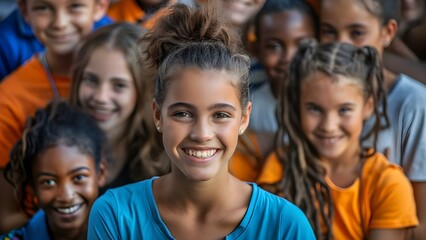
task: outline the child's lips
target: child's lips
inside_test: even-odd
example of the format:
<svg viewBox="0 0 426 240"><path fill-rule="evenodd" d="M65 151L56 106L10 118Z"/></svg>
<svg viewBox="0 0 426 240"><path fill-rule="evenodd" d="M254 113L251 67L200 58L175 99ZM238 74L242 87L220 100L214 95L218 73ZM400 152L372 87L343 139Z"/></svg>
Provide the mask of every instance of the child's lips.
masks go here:
<svg viewBox="0 0 426 240"><path fill-rule="evenodd" d="M343 137L344 136L317 136L318 140L324 145L333 145L339 142Z"/></svg>
<svg viewBox="0 0 426 240"><path fill-rule="evenodd" d="M110 118L111 118L115 111L115 110L103 108L96 108L92 107L90 111L91 115L98 121L106 121Z"/></svg>
<svg viewBox="0 0 426 240"><path fill-rule="evenodd" d="M67 42L73 38L74 34L72 33L69 33L65 34L49 34L48 37L57 42Z"/></svg>
<svg viewBox="0 0 426 240"><path fill-rule="evenodd" d="M83 205L83 203L79 203L81 204L70 205L72 206L57 207L53 208L56 209L54 210L61 214L70 215L75 213L79 210L80 210Z"/></svg>

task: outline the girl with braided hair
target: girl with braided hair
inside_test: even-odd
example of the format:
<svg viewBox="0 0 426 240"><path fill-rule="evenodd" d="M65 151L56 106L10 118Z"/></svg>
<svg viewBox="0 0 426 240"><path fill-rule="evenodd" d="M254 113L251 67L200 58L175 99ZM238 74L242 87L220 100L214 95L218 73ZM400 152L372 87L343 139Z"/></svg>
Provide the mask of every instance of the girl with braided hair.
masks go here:
<svg viewBox="0 0 426 240"><path fill-rule="evenodd" d="M380 130L377 140L377 151L384 153L390 162L400 165L411 182L415 198L418 218L420 222L410 239L425 239L426 233L426 187L426 85L418 81L426 76L424 73L420 75L398 74L401 67L408 70L412 68L423 71L424 67L418 67L415 63L405 64L398 63L396 68L386 65L389 56L386 50L393 40L397 31L400 8L400 0L321 0L320 27L320 38L322 43L336 41L349 43L359 47L366 46L371 46L375 47L384 63L384 84L387 96L387 113L389 117L389 127ZM363 128L368 131L374 123L374 119L369 119ZM372 138L365 140L365 146L372 146ZM417 76L415 79L410 76Z"/></svg>
<svg viewBox="0 0 426 240"><path fill-rule="evenodd" d="M45 109L40 109L36 112L34 117L28 120L22 137L16 144L11 152L11 159L5 170L5 177L14 188L19 201L24 210L28 193L26 189L30 188L40 209L31 218L24 227L12 231L0 239L85 239L89 212L92 205L99 193L99 188L105 184L105 138L102 131L98 127L96 121L89 115L77 108L73 107L62 101L50 103Z"/></svg>
<svg viewBox="0 0 426 240"><path fill-rule="evenodd" d="M108 191L96 201L90 213L88 239L246 239L315 239L312 230L304 214L291 203L261 189L254 183L245 183L232 176L228 169L228 163L235 151L239 135L243 134L248 125L251 106L248 94L248 77L249 59L240 49L238 38L222 23L215 6L209 3L196 10L179 3L172 7L169 15L163 17L151 31L143 38L147 58L156 70L156 83L152 105L155 124L162 135L165 150L171 161L171 173Z"/></svg>
<svg viewBox="0 0 426 240"><path fill-rule="evenodd" d="M380 126L380 119L386 119L386 109L379 107L381 103L386 103L386 99L380 62L376 50L371 47L358 48L347 43L331 43L319 46L312 40L301 45L290 65L288 78L282 89L283 93L280 98L277 117L279 128L276 138L275 153L268 158L264 169L258 181L264 187L290 200L302 209L310 220L318 239L400 239L404 239L407 229L417 225L414 199L411 185L399 166L388 162L384 156L373 148L363 148L361 134L365 120L371 116L375 118L377 123L369 133L375 140Z"/></svg>

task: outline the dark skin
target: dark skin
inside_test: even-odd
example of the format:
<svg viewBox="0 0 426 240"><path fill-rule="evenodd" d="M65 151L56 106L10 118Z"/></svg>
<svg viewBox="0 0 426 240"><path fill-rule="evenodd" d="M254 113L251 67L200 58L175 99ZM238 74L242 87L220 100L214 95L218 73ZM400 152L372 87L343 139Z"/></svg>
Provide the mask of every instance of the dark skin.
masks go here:
<svg viewBox="0 0 426 240"><path fill-rule="evenodd" d="M14 229L20 227L24 225L28 219L27 215L21 211L16 199L15 198L15 193L11 185L7 181L4 177L4 169L0 169L0 188L2 192L2 197L0 197L0 234L5 234Z"/></svg>
<svg viewBox="0 0 426 240"><path fill-rule="evenodd" d="M426 66L425 64L415 60L402 57L402 56L390 51L385 51L383 55L383 62L386 68L391 69L395 72L397 73L401 73L409 76L423 83L424 84L426 84Z"/></svg>

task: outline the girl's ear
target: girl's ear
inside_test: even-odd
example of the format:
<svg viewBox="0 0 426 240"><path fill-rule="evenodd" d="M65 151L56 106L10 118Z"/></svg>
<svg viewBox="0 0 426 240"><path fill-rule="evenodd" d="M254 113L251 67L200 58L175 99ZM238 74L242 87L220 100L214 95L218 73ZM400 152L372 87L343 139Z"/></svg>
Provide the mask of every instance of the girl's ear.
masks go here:
<svg viewBox="0 0 426 240"><path fill-rule="evenodd" d="M153 99L152 102L152 108L153 116L155 124L156 127L159 132L161 132L162 128L161 111L161 110L155 99Z"/></svg>
<svg viewBox="0 0 426 240"><path fill-rule="evenodd" d="M98 187L104 187L106 183L107 171L107 163L105 159L101 160L98 171L97 172L98 183Z"/></svg>
<svg viewBox="0 0 426 240"><path fill-rule="evenodd" d="M95 0L95 6L93 14L93 17L94 21L99 21L106 13L109 7L109 0Z"/></svg>
<svg viewBox="0 0 426 240"><path fill-rule="evenodd" d="M240 135L247 129L249 124L251 111L252 107L252 103L250 100L247 105L246 109L243 109L241 122L240 127Z"/></svg>
<svg viewBox="0 0 426 240"><path fill-rule="evenodd" d="M374 108L374 102L373 97L369 97L366 102L363 109L363 119L366 120L373 114Z"/></svg>
<svg viewBox="0 0 426 240"><path fill-rule="evenodd" d="M387 24L385 24L382 28L382 33L383 45L385 48L388 47L394 38L396 34L398 29L396 20L392 19L390 20L389 20Z"/></svg>

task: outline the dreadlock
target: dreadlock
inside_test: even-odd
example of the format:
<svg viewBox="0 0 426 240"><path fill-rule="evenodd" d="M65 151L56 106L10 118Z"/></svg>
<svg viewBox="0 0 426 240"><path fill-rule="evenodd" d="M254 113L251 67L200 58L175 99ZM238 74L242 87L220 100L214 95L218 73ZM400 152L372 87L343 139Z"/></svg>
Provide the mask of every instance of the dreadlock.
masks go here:
<svg viewBox="0 0 426 240"><path fill-rule="evenodd" d="M372 97L374 102L374 109L375 125L366 135L374 134L374 149L377 141L377 135L381 124L380 119L385 118L388 123L386 115L386 97L383 85L384 80L379 56L374 48L368 47L359 48L345 43L331 43L318 46L315 40L308 40L301 45L290 66L288 79L283 87L277 110L277 118L279 127L275 141L275 151L285 169L283 178L276 186L277 192L297 205L305 212L313 227L318 239L332 239L332 229L333 203L330 190L325 181L325 168L316 149L308 140L301 129L300 98L301 85L307 77L317 72L321 72L331 77L334 81L338 81L338 76L344 76L354 80L361 87L365 99ZM376 153L363 149L360 154L360 158L363 159ZM324 225L326 229L325 234L320 227Z"/></svg>

